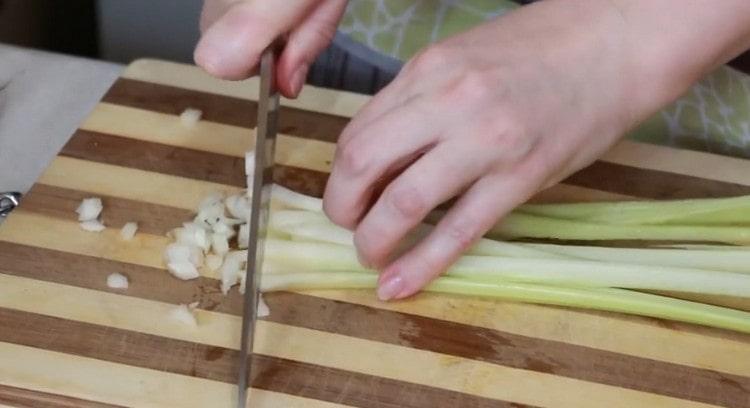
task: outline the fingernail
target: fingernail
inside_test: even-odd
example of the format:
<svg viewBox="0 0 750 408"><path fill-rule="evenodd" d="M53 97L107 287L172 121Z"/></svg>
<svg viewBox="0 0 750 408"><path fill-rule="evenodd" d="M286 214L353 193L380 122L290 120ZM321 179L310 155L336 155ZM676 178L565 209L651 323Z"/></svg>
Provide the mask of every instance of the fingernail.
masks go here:
<svg viewBox="0 0 750 408"><path fill-rule="evenodd" d="M196 64L203 68L207 73L214 75L218 73L221 65L220 61L220 53L213 47L209 44L208 46L205 42L201 42L195 50L194 57Z"/></svg>
<svg viewBox="0 0 750 408"><path fill-rule="evenodd" d="M382 301L387 301L392 299L398 295L403 291L404 287L404 281L400 276L396 275L387 279L379 285L377 292L378 298Z"/></svg>
<svg viewBox="0 0 750 408"><path fill-rule="evenodd" d="M309 67L307 64L304 64L297 68L297 69L292 76L291 83L293 92L295 96L300 94L303 85L304 85Z"/></svg>

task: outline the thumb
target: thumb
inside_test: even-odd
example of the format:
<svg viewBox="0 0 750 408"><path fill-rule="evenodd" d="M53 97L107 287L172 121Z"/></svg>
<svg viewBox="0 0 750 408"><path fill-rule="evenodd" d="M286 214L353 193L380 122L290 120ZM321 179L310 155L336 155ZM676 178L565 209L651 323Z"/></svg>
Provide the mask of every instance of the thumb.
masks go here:
<svg viewBox="0 0 750 408"><path fill-rule="evenodd" d="M206 30L196 48L194 57L197 64L210 74L224 79L237 80L246 78L251 75L259 61L261 53L278 37L289 31L303 20L319 2L315 0L284 0L283 7L274 1L252 1L246 0L232 4L225 14Z"/></svg>
<svg viewBox="0 0 750 408"><path fill-rule="evenodd" d="M329 45L335 34L337 27L346 7L347 0L323 0L289 36L283 53L280 58L277 73L278 77L277 82L280 90L286 97L296 97L300 92L305 81L310 66L319 54Z"/></svg>
<svg viewBox="0 0 750 408"><path fill-rule="evenodd" d="M211 26L225 14L229 8L243 0L205 0L200 17L199 25L201 34L205 33Z"/></svg>

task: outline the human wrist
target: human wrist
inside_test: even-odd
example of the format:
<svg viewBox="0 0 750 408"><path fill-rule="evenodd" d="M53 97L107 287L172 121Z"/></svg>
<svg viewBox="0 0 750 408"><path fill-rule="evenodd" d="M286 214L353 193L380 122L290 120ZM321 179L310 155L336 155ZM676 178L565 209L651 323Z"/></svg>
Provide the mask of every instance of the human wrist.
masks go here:
<svg viewBox="0 0 750 408"><path fill-rule="evenodd" d="M637 116L647 116L678 98L692 85L716 68L732 59L750 46L750 4L744 0L732 0L724 2L720 5L715 2L674 0L654 2L650 0L611 0L611 4L620 15L626 28L625 39L633 85L630 97L632 104L638 108Z"/></svg>

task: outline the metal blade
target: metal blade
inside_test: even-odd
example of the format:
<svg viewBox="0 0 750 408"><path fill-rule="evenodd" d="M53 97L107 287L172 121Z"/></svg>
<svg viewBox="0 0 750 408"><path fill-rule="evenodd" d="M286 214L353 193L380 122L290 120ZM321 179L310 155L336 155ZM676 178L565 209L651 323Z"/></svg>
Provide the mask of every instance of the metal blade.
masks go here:
<svg viewBox="0 0 750 408"><path fill-rule="evenodd" d="M19 205L21 197L21 193L15 192L8 192L6 193L0 193L0 218L6 217L9 213Z"/></svg>
<svg viewBox="0 0 750 408"><path fill-rule="evenodd" d="M277 129L277 122L279 103L279 96L275 83L275 48L272 46L263 53L260 66L261 79L258 112L258 121L255 152L255 171L253 176L252 195L251 201L252 209L249 228L250 232L245 287L242 328L241 337L241 349L238 380L238 408L246 408L248 390L251 380L253 343L255 332L259 294L259 287L271 192L273 181L274 155Z"/></svg>

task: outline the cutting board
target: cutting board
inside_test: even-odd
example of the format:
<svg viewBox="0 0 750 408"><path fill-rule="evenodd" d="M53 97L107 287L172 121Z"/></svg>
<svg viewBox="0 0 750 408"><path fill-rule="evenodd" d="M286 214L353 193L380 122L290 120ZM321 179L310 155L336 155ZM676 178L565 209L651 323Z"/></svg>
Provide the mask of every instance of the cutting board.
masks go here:
<svg viewBox="0 0 750 408"><path fill-rule="evenodd" d="M237 191L245 185L243 154L250 146L247 129L254 126L258 82L228 83L210 78L194 67L145 59L131 64L39 179L18 210L0 228L0 404L33 407L232 407L241 311L239 294L221 295L218 281L207 276L187 283L170 277L160 259L167 231L190 218L200 199L212 191ZM737 407L750 407L750 336L662 320L454 296L422 294L408 301L379 303L372 291L350 290L267 294L271 315L258 323L252 397L256 407ZM598 162L533 200L563 202L637 198L660 199L750 194L750 162L701 153L623 142ZM320 196L329 170L336 136L367 97L308 87L297 101L284 101L280 126L277 181L300 192ZM99 234L83 232L78 226L74 211L82 197L102 197L107 230ZM190 328L166 317L175 304L199 301L198 328ZM187 107L202 109L205 119L192 130L182 126L177 116ZM127 221L140 222L140 233L132 242L121 242L117 231ZM129 276L129 290L111 290L105 280L113 271Z"/></svg>

